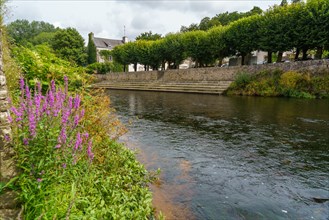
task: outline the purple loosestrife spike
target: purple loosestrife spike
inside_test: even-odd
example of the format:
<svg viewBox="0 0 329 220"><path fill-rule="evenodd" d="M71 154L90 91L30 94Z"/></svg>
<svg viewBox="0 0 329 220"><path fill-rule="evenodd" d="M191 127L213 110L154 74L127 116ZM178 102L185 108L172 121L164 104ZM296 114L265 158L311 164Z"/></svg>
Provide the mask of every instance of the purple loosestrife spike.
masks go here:
<svg viewBox="0 0 329 220"><path fill-rule="evenodd" d="M34 137L36 136L36 119L33 112L31 110L29 113L29 118L28 116L29 122L29 131L31 136Z"/></svg>
<svg viewBox="0 0 329 220"><path fill-rule="evenodd" d="M72 101L73 103L73 99L70 95L68 102L68 107L70 110L71 111L73 105Z"/></svg>
<svg viewBox="0 0 329 220"><path fill-rule="evenodd" d="M78 132L76 138L76 142L74 148L75 151L78 150L82 143L82 141L81 137L80 132Z"/></svg>
<svg viewBox="0 0 329 220"><path fill-rule="evenodd" d="M67 139L66 126L63 126L61 130L60 135L58 138L59 145L60 144L65 144Z"/></svg>
<svg viewBox="0 0 329 220"><path fill-rule="evenodd" d="M67 165L66 164L65 162L64 164L63 162L62 167L65 169Z"/></svg>
<svg viewBox="0 0 329 220"><path fill-rule="evenodd" d="M80 103L81 101L79 95L75 95L77 96L74 98L74 104L73 108L78 109L80 107Z"/></svg>
<svg viewBox="0 0 329 220"><path fill-rule="evenodd" d="M56 93L56 89L55 82L54 80L51 80L51 89L52 93Z"/></svg>
<svg viewBox="0 0 329 220"><path fill-rule="evenodd" d="M78 125L79 121L79 116L77 113L74 117L74 121L73 128L74 128Z"/></svg>
<svg viewBox="0 0 329 220"><path fill-rule="evenodd" d="M90 140L88 144L87 150L87 154L90 161L91 163L94 158L94 154L92 152L92 141Z"/></svg>
<svg viewBox="0 0 329 220"><path fill-rule="evenodd" d="M39 178L38 177L37 182L42 182L42 180L43 179Z"/></svg>
<svg viewBox="0 0 329 220"><path fill-rule="evenodd" d="M58 144L54 147L57 149L61 148L61 146L62 145Z"/></svg>

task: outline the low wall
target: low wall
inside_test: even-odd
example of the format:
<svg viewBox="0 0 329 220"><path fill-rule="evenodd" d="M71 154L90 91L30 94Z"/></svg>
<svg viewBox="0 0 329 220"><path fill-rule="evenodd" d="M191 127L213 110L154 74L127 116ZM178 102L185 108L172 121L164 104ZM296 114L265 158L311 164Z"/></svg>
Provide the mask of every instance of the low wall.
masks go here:
<svg viewBox="0 0 329 220"><path fill-rule="evenodd" d="M314 74L324 70L329 73L329 59L324 60L316 60L304 61L285 63L281 63L258 65L243 66L221 67L198 68L184 69L177 69L162 71L154 71L132 72L128 72L110 73L103 75L96 75L97 82L104 81L111 81L144 82L150 81L171 82L175 82L179 83L182 82L223 81L233 81L236 74L241 72L254 73L264 70L270 70L281 69L285 71L293 70L298 71L305 71L307 70Z"/></svg>

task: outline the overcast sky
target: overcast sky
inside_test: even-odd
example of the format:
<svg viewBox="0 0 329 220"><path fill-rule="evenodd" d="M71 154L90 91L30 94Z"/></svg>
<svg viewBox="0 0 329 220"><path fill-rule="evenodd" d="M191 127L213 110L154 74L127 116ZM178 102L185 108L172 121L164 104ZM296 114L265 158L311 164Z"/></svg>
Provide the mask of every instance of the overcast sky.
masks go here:
<svg viewBox="0 0 329 220"><path fill-rule="evenodd" d="M270 0L272 1L258 0L251 1L243 0L238 1L232 0L225 1L219 0L144 0L36 0L32 1L26 0L11 0L8 4L10 10L6 19L6 23L19 19L23 19L49 22L61 28L72 27L76 28L86 40L89 32L93 32L96 37L100 37L116 39L121 39L124 33L124 25L126 28L126 34L131 41L141 33L150 31L164 35L170 32L179 32L181 25L188 26L192 23L199 23L201 19L207 16L212 17L219 13L236 11L243 12L248 11L256 5L264 10L275 4L279 4L282 0Z"/></svg>

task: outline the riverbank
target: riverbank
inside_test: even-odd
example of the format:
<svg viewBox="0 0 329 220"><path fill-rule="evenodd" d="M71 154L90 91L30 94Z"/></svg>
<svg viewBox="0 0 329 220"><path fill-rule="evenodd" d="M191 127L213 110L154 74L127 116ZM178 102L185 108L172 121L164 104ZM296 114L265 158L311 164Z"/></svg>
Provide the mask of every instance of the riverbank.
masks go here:
<svg viewBox="0 0 329 220"><path fill-rule="evenodd" d="M226 95L238 95L255 96L272 97L277 96L299 98L329 98L329 69L323 69L320 71L314 72L310 70L297 71L293 70L289 71L283 71L281 68L276 70L265 70L254 74L246 72L241 72L236 75L235 80L225 92Z"/></svg>
<svg viewBox="0 0 329 220"><path fill-rule="evenodd" d="M257 80L262 76L267 74L276 73L295 72L308 75L317 79L310 85L315 87L315 93L319 92L321 94L313 94L322 98L322 90L325 85L321 85L321 81L315 82L319 77L322 78L329 74L329 60L322 60L315 60L286 63L278 63L261 65L241 66L234 66L221 68L219 67L180 69L172 69L164 71L151 71L110 73L102 75L95 75L95 82L92 87L97 88L118 89L129 90L156 91L191 93L210 94L221 94L228 89L232 82L237 80L239 84L235 83L230 89L231 94L249 94L246 92L233 91L233 89L240 89L239 79L241 82L241 75L257 76ZM289 81L293 80L302 81L298 76L289 76L287 73L285 77ZM248 92L254 95L266 95L269 93L259 92L259 94ZM308 83L300 86L310 86ZM291 85L281 84L282 87ZM246 80L242 79L243 83Z"/></svg>

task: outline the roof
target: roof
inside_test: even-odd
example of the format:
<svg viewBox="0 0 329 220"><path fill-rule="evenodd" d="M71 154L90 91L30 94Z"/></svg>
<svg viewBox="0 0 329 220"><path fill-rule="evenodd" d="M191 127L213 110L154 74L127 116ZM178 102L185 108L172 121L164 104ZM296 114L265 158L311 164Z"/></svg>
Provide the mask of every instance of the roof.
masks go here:
<svg viewBox="0 0 329 220"><path fill-rule="evenodd" d="M124 43L123 42L122 40L109 39L94 37L94 43L97 49L98 48L113 48Z"/></svg>

